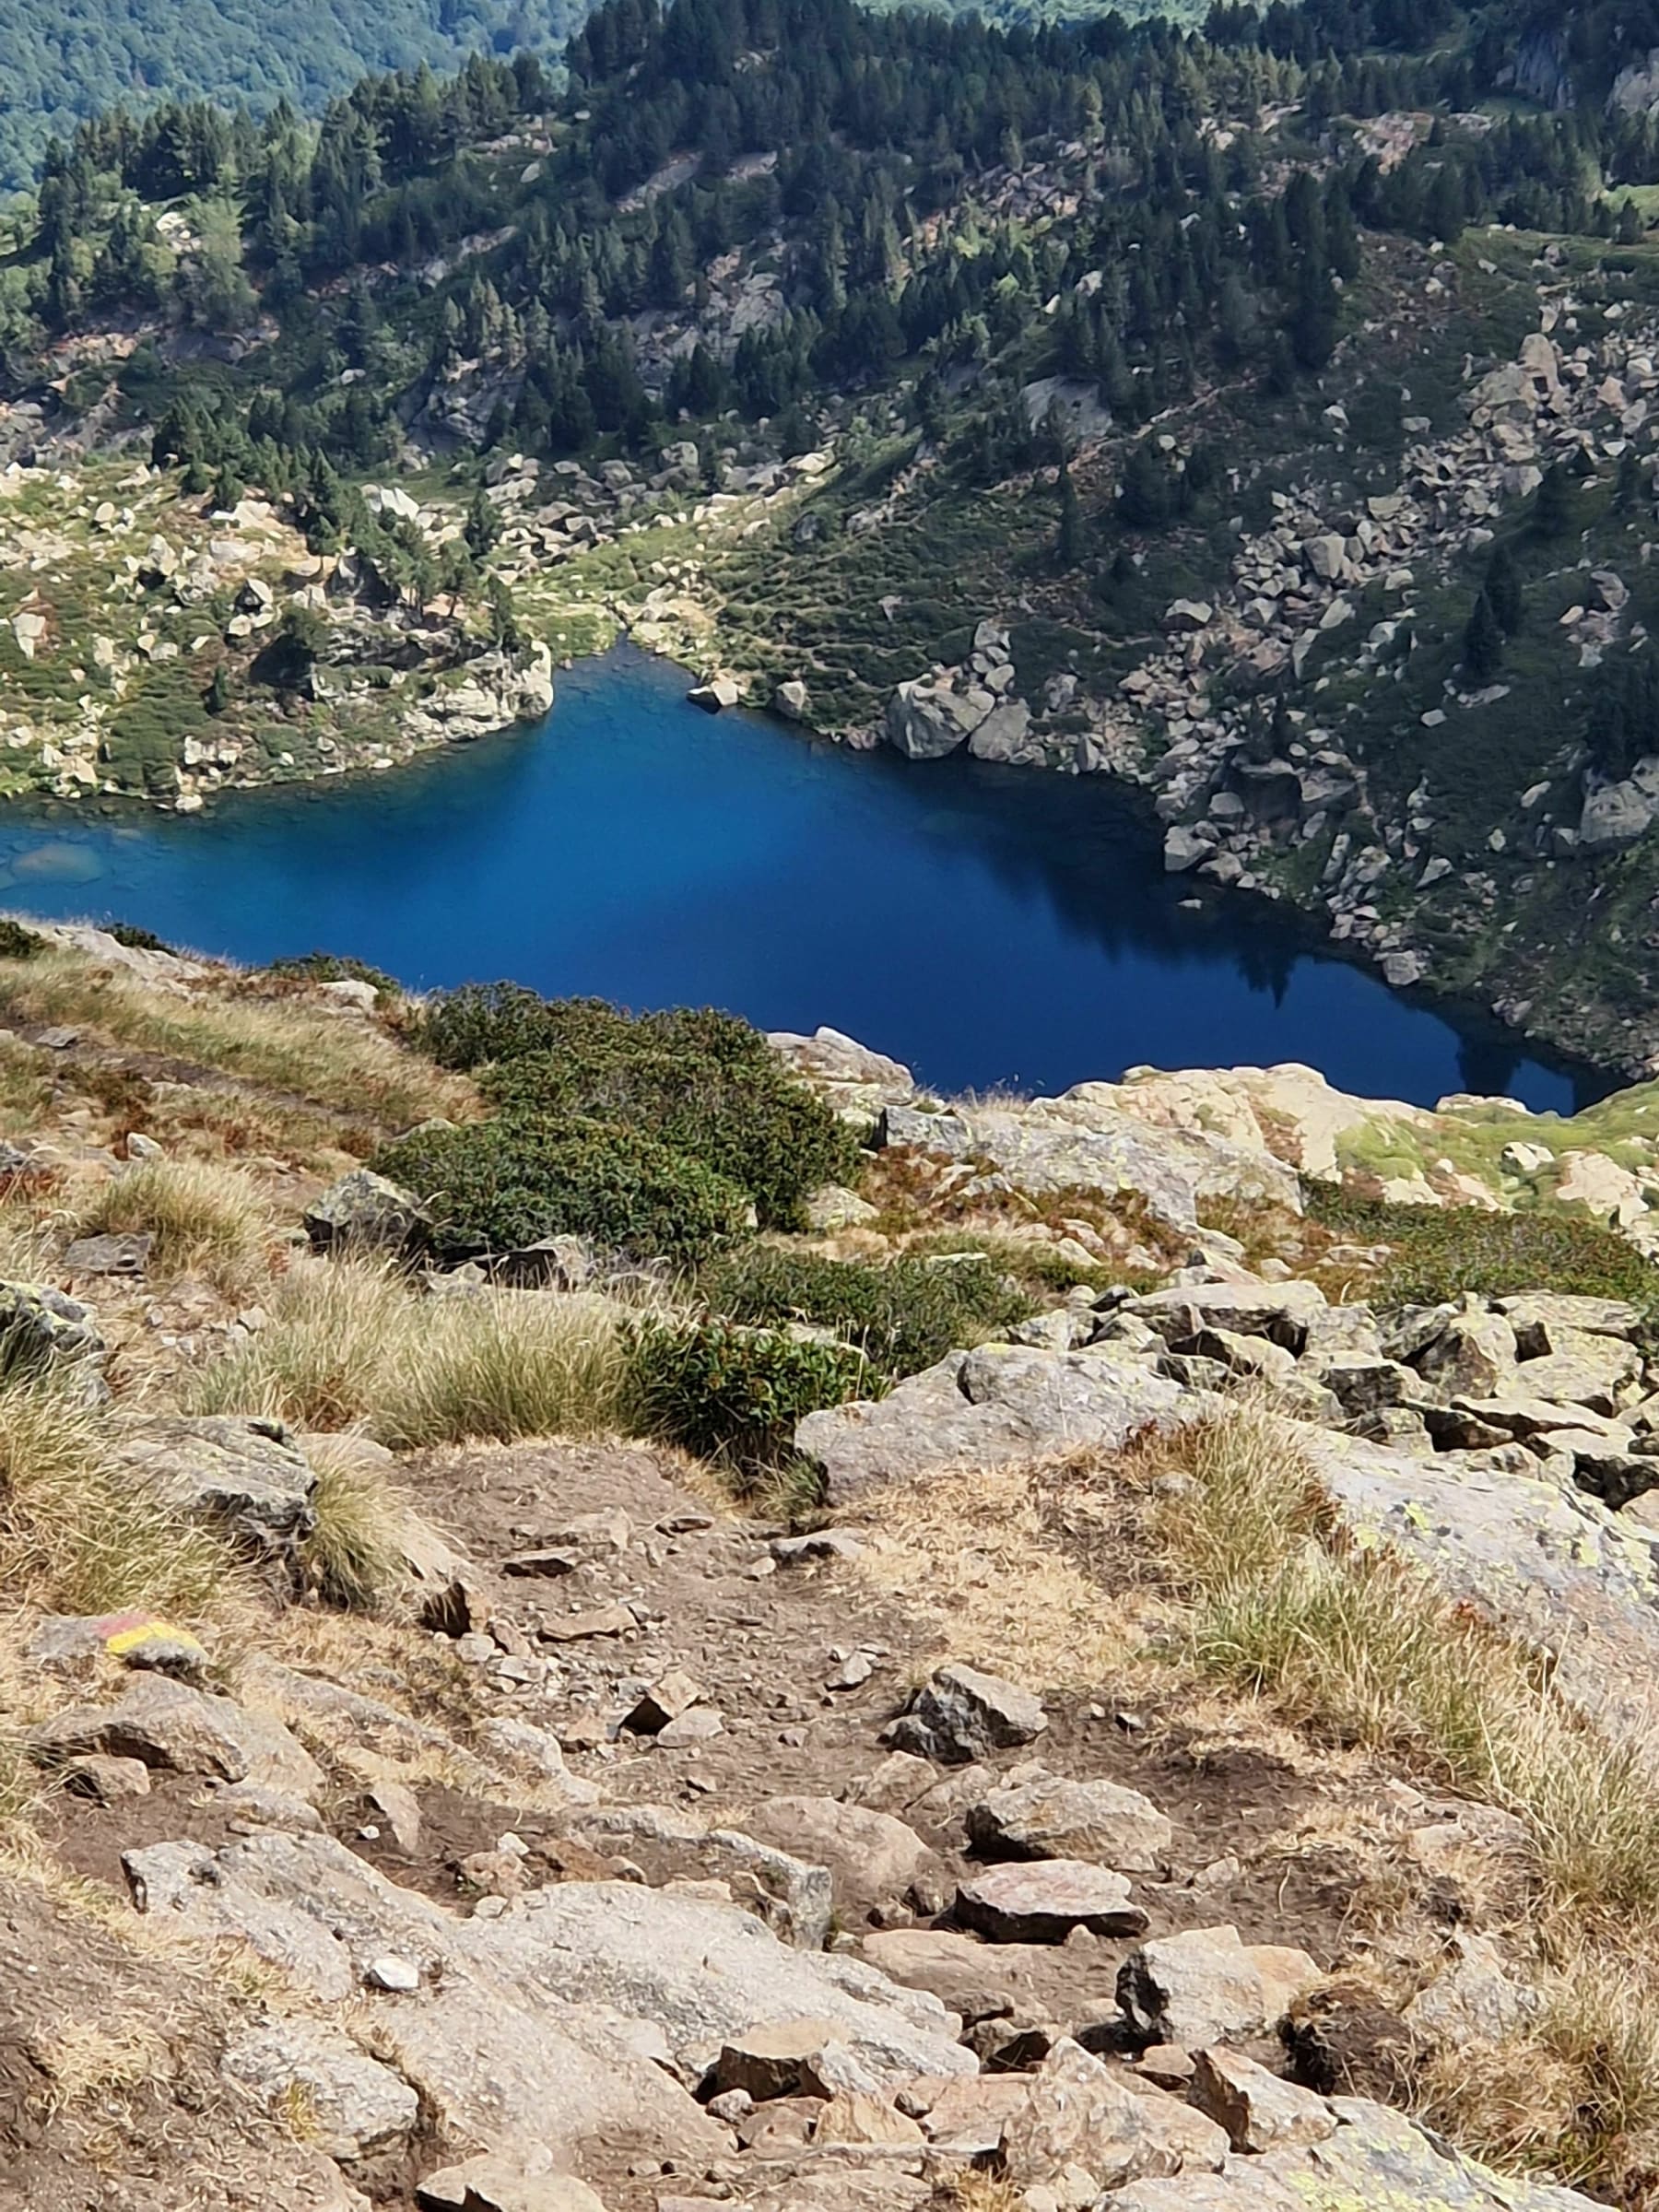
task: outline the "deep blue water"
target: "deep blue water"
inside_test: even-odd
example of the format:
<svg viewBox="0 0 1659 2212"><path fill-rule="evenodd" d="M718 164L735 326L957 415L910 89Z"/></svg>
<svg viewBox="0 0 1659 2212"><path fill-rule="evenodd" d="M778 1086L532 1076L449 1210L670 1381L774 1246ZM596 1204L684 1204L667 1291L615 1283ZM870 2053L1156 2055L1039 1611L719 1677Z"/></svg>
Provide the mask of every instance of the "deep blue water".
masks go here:
<svg viewBox="0 0 1659 2212"><path fill-rule="evenodd" d="M1007 1083L1050 1091L1145 1062L1167 1067L1308 1061L1345 1089L1429 1103L1450 1089L1500 1090L1559 1111L1603 1088L1521 1057L1495 1024L1458 1023L1395 995L1358 968L1314 952L1299 924L1253 900L1211 894L1192 912L1193 880L1165 877L1147 823L1103 784L951 759L912 765L888 751L853 756L756 715L706 716L685 703L682 673L626 649L566 673L549 722L393 773L299 790L230 794L202 815L49 813L0 816L0 902L44 916L133 920L178 944L253 962L319 947L355 953L417 988L509 976L551 994L596 994L631 1006L717 1003L771 1029L831 1025L908 1061L943 1089Z"/></svg>

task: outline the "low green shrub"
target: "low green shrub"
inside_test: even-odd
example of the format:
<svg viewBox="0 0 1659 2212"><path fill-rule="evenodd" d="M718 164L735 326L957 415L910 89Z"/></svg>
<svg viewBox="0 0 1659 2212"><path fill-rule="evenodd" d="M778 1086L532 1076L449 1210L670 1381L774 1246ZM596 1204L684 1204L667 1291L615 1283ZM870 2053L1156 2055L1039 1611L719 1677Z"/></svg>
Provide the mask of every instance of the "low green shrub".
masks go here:
<svg viewBox="0 0 1659 2212"><path fill-rule="evenodd" d="M1609 1297L1659 1311L1659 1270L1618 1233L1583 1216L1554 1208L1514 1212L1491 1212L1467 1206L1442 1209L1362 1199L1311 1184L1308 1211L1324 1226L1361 1242L1385 1242L1394 1249L1367 1294L1379 1304L1433 1304L1467 1291L1489 1297L1521 1294L1546 1287L1554 1293Z"/></svg>
<svg viewBox="0 0 1659 2212"><path fill-rule="evenodd" d="M801 1227L806 1195L826 1182L846 1181L855 1171L856 1143L823 1100L797 1082L756 1036L761 1057L719 1059L690 1048L630 1046L587 1060L559 1053L539 1053L485 1071L479 1084L505 1115L582 1115L633 1125L739 1185L753 1200L762 1227L784 1229Z"/></svg>
<svg viewBox="0 0 1659 2212"><path fill-rule="evenodd" d="M301 955L286 957L268 962L268 974L321 983L346 980L364 982L386 997L401 996L401 987L394 978L376 967L348 956L339 956L319 949Z"/></svg>
<svg viewBox="0 0 1659 2212"><path fill-rule="evenodd" d="M749 1209L735 1185L640 1131L582 1117L559 1122L515 1117L459 1126L435 1124L384 1147L372 1162L375 1170L418 1194L432 1211L438 1249L449 1258L508 1250L556 1234L583 1235L605 1249L694 1266L744 1230Z"/></svg>
<svg viewBox="0 0 1659 2212"><path fill-rule="evenodd" d="M677 1444L697 1455L727 1465L741 1488L754 1487L790 1459L794 1424L807 1413L881 1393L881 1380L856 1348L775 1330L743 1326L720 1316L680 1324L648 1318L634 1326L630 1423L640 1433Z"/></svg>
<svg viewBox="0 0 1659 2212"><path fill-rule="evenodd" d="M23 960L31 959L45 949L46 940L22 924L9 918L0 917L0 959Z"/></svg>
<svg viewBox="0 0 1659 2212"><path fill-rule="evenodd" d="M824 1326L860 1347L872 1366L893 1378L917 1372L954 1349L994 1338L1034 1312L1034 1303L989 1261L982 1258L937 1261L901 1259L881 1265L840 1260L755 1243L710 1264L700 1276L699 1291L711 1311L742 1323L776 1327L792 1321Z"/></svg>
<svg viewBox="0 0 1659 2212"><path fill-rule="evenodd" d="M435 996L421 1010L411 1027L411 1041L441 1065L460 1071L558 1048L571 1041L585 1012L606 1021L615 1019L614 1009L598 1000L547 1001L530 988L508 981L487 984L467 984Z"/></svg>
<svg viewBox="0 0 1659 2212"><path fill-rule="evenodd" d="M119 944L129 948L168 953L173 953L177 949L161 937L143 926L122 921L115 921L102 924L106 933Z"/></svg>
<svg viewBox="0 0 1659 2212"><path fill-rule="evenodd" d="M509 984L458 990L425 1010L415 1026L415 1041L447 1066L483 1067L479 1084L505 1116L581 1116L635 1126L738 1184L753 1200L763 1227L790 1228L801 1225L803 1199L816 1187L852 1177L856 1169L857 1143L827 1103L788 1070L757 1030L736 1018L711 1009L681 1009L635 1018L591 998L549 1002Z"/></svg>

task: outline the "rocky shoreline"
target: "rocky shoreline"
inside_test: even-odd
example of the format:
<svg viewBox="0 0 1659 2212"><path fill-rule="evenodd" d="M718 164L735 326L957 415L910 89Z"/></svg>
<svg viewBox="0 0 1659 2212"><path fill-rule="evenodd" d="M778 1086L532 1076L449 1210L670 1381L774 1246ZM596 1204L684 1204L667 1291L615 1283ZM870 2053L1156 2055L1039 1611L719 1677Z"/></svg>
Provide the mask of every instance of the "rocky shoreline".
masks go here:
<svg viewBox="0 0 1659 2212"><path fill-rule="evenodd" d="M51 461L10 462L0 472L0 798L39 794L79 805L95 798L137 799L182 814L198 812L218 792L391 768L442 744L471 742L508 724L546 714L553 698L553 657L547 644L524 640L494 605L484 606L475 572L450 559L463 526L457 512L371 486L364 495L382 548L313 553L286 507L247 493L225 508L187 492L174 471L54 450Z"/></svg>
<svg viewBox="0 0 1659 2212"><path fill-rule="evenodd" d="M1240 537L1228 579L1206 597L1171 600L1152 649L1104 696L1064 668L1022 688L1015 608L980 618L960 658L898 681L877 720L831 727L807 667L747 671L721 633L720 552L766 527L799 537L837 477L835 448L769 462L759 447L734 448L713 492L700 484L688 443L667 451L654 475L608 462L594 474L510 455L489 464L485 495L500 534L492 560L535 646L509 653L453 603L408 608L351 553L319 560L268 503L245 499L232 514L197 516L160 471L86 466L67 504L57 476L15 465L0 481L0 536L36 571L84 529L111 566L103 636L67 635L48 574L0 624L0 661L17 654L21 692L39 684L43 705L4 735L10 787L70 800L121 794L194 813L222 790L387 769L550 711L555 659L602 648L620 633L688 666L693 700L712 712L747 702L856 748L886 743L913 760L964 753L1000 765L1107 776L1149 799L1161 827L1165 866L1205 897L1236 889L1303 912L1332 951L1374 968L1389 986L1488 1014L1521 1041L1592 1072L1639 1079L1653 1064L1652 1028L1587 980L1551 984L1561 947L1526 923L1528 892L1568 872L1591 883L1659 817L1659 762L1609 783L1582 761L1524 794L1523 828L1466 854L1418 788L1403 821L1342 728L1352 704L1326 709L1319 695L1356 674L1387 683L1437 574L1488 545L1506 504L1529 499L1552 459L1616 457L1659 392L1659 325L1632 316L1583 343L1564 300L1506 363L1469 386L1466 429L1441 439L1410 417L1398 488L1338 507L1317 487L1275 494L1272 526ZM292 617L315 622L315 656L297 701L259 722L255 689L225 714L198 710L213 667L256 664ZM1582 666L1642 639L1622 578L1598 569L1571 638ZM441 550L462 528L457 507L370 487L377 514ZM1288 678L1299 688L1265 743L1250 691ZM1419 719L1441 724L1500 701L1503 685L1449 696ZM89 690L66 712L56 663L85 656ZM1521 918L1494 969L1496 916L1519 900ZM187 729L155 756L147 721ZM36 518L39 495L56 486L51 526ZM614 576L607 556L638 547Z"/></svg>
<svg viewBox="0 0 1659 2212"><path fill-rule="evenodd" d="M1551 465L1611 466L1634 451L1659 391L1659 323L1632 313L1589 335L1567 284L1546 286L1542 327L1465 393L1465 429L1435 437L1428 417L1408 416L1397 488L1343 504L1319 485L1273 494L1270 527L1241 537L1227 578L1209 598L1176 597L1164 611L1161 641L1105 696L1087 696L1074 673L1053 674L1031 698L1020 692L1007 613L980 620L968 655L898 684L877 725L841 736L927 761L963 749L976 759L1071 774L1107 773L1153 797L1168 871L1299 907L1323 924L1332 948L1376 968L1389 986L1479 1006L1521 1040L1632 1080L1654 1070L1654 1024L1550 983L1559 951L1546 921L1528 937L1525 900L1563 869L1584 877L1586 899L1600 890L1604 865L1642 839L1659 818L1659 760L1641 759L1623 780L1606 778L1580 754L1518 795L1518 825L1492 828L1477 853L1460 849L1458 826L1438 819L1425 777L1400 817L1342 729L1357 707L1338 688L1359 677L1373 687L1401 677L1422 604L1458 562L1484 555L1504 516L1533 497ZM1587 562L1587 597L1561 616L1582 669L1646 640L1622 576ZM1430 731L1502 702L1509 686L1449 684L1418 720ZM1501 981L1481 940L1519 900L1522 929L1504 940ZM1296 702L1265 730L1256 700L1289 681ZM1340 403L1325 411L1338 450L1350 432ZM1457 273L1449 262L1427 280L1444 293ZM811 720L809 704L794 696L779 710Z"/></svg>

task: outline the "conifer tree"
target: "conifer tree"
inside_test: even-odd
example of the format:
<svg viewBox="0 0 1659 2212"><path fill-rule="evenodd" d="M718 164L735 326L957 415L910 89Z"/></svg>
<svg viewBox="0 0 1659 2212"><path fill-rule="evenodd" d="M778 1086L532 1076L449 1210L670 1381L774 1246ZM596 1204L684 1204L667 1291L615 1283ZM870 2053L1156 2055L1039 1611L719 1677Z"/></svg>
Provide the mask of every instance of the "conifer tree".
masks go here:
<svg viewBox="0 0 1659 2212"><path fill-rule="evenodd" d="M1068 463L1063 460L1059 471L1059 519L1055 556L1061 568L1069 571L1078 567L1084 556L1086 535L1081 505Z"/></svg>
<svg viewBox="0 0 1659 2212"><path fill-rule="evenodd" d="M1558 461L1545 471L1535 497L1533 524L1537 535L1546 538L1556 538L1567 535L1573 518L1572 489L1564 465Z"/></svg>
<svg viewBox="0 0 1659 2212"><path fill-rule="evenodd" d="M1463 665L1468 679L1478 688L1492 683L1502 663L1503 634L1487 593L1483 590L1477 596L1465 630L1463 643Z"/></svg>
<svg viewBox="0 0 1659 2212"><path fill-rule="evenodd" d="M1494 546L1488 567L1483 593L1504 638L1513 637L1522 627L1524 611L1522 585L1508 547L1500 543Z"/></svg>

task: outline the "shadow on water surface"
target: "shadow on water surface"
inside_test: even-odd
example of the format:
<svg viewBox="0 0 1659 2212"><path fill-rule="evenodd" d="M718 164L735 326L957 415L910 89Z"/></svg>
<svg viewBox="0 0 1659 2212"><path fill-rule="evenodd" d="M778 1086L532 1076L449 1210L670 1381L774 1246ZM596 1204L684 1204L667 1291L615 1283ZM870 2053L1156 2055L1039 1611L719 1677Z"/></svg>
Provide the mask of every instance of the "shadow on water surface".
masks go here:
<svg viewBox="0 0 1659 2212"><path fill-rule="evenodd" d="M320 946L371 960L418 988L509 975L549 993L594 993L633 1005L717 1002L769 1027L836 1026L904 1059L942 1089L1009 1083L1049 1091L1142 1063L1168 1066L1309 1061L1344 1089L1428 1103L1450 1089L1507 1092L1535 1107L1567 1112L1608 1086L1521 1053L1499 1025L1401 999L1370 974L1322 952L1297 916L1163 875L1155 828L1138 806L1100 781L1045 776L954 758L928 764L847 752L753 714L706 716L686 704L682 672L625 647L567 673L549 722L384 776L226 796L202 817L33 809L0 821L0 897L27 912L134 920L171 940L253 962Z"/></svg>

